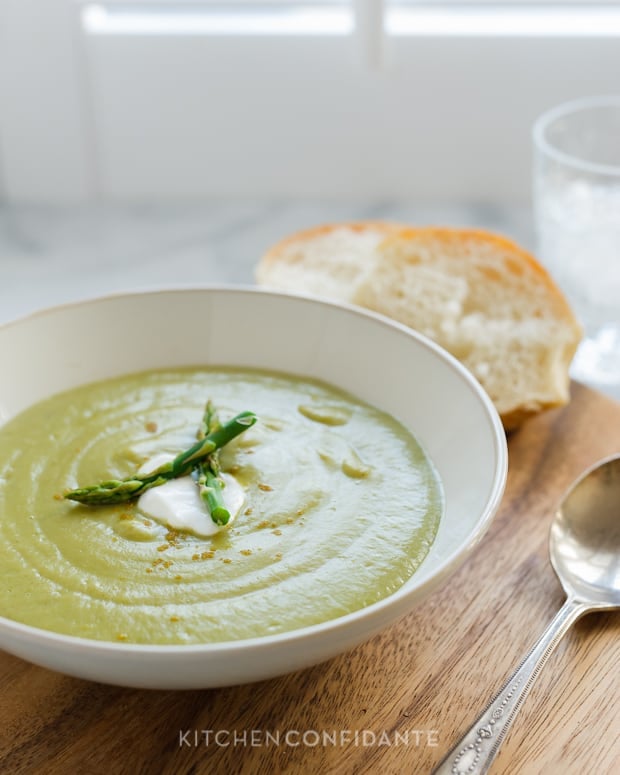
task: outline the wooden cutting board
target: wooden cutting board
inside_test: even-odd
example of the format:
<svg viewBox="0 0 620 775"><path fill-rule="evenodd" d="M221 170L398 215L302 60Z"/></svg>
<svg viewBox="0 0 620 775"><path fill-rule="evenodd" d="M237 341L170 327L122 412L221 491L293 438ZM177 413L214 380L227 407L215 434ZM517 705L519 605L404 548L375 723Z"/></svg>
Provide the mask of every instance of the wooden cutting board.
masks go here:
<svg viewBox="0 0 620 775"><path fill-rule="evenodd" d="M55 674L0 652L0 774L63 775L69 773L120 774L307 773L429 773L491 698L563 603L563 594L547 559L547 536L553 509L574 478L599 458L620 451L620 404L575 384L570 405L530 421L509 439L509 479L502 507L485 539L465 566L413 613L356 650L309 670L257 684L210 691L140 691L100 685ZM491 771L499 775L620 773L618 710L620 706L620 614L608 613L585 616L567 635L541 673Z"/></svg>

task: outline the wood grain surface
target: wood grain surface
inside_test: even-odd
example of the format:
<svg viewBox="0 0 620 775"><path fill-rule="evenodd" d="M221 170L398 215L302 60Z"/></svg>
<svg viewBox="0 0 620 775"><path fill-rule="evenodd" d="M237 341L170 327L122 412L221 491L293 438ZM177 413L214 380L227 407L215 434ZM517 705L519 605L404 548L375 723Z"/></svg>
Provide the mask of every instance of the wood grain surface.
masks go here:
<svg viewBox="0 0 620 775"><path fill-rule="evenodd" d="M92 775L280 773L429 773L496 692L563 602L563 594L547 559L547 537L553 510L572 480L597 459L620 450L620 405L582 386L574 386L571 405L531 420L509 438L509 478L503 505L490 530L466 565L414 612L356 650L311 669L261 683L218 690L174 692L122 689L65 677L0 653L0 774ZM620 772L619 714L620 686L620 613L590 614L574 626L544 668L491 770L496 775L550 774L609 775Z"/></svg>

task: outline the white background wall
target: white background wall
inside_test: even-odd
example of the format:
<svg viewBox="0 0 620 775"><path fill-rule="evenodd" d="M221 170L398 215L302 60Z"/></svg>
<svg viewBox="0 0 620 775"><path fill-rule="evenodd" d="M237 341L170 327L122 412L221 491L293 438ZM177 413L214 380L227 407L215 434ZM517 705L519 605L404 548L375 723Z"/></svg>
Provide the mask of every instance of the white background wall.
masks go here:
<svg viewBox="0 0 620 775"><path fill-rule="evenodd" d="M0 197L9 202L156 199L214 196L404 197L426 201L526 201L530 193L530 126L539 113L555 103L588 94L620 93L620 2L534 4L481 2L474 10L466 3L386 4L384 33L378 23L382 2L327 3L325 16L309 15L297 25L298 3L287 2L283 11L264 15L261 31L244 29L264 11L257 0L240 9L233 3L190 2L105 2L97 5L73 0L0 0Z"/></svg>

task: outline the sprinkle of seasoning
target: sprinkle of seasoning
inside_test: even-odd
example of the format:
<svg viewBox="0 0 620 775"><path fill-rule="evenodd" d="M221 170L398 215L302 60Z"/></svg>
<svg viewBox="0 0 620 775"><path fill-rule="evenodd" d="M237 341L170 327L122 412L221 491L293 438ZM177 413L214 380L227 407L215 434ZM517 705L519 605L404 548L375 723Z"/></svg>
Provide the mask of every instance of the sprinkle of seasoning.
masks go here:
<svg viewBox="0 0 620 775"><path fill-rule="evenodd" d="M273 489L274 488L269 485L264 483L260 483L259 482L258 487L261 491L272 491Z"/></svg>

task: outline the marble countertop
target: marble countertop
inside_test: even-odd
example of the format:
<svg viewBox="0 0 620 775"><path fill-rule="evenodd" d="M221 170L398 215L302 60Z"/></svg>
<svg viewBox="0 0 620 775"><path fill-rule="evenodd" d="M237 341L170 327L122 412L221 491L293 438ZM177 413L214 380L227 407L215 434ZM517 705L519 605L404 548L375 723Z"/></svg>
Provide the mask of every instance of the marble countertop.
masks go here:
<svg viewBox="0 0 620 775"><path fill-rule="evenodd" d="M412 225L446 225L480 227L504 234L532 251L536 245L530 208L469 205L421 206L406 202L252 201L221 201L196 203L114 205L106 204L58 208L39 206L0 206L0 324L45 307L113 292L213 284L252 284L254 267L267 247L293 231L323 223L362 219L384 219Z"/></svg>
<svg viewBox="0 0 620 775"><path fill-rule="evenodd" d="M497 230L529 246L533 240L528 210L508 211L486 207L451 207L423 208L397 203L255 202L159 205L89 206L71 208L25 207L0 208L0 323L43 307L107 293L142 289L217 283L253 284L253 267L268 247L291 232L318 224L335 221L374 218L413 224L443 224L477 226Z"/></svg>

